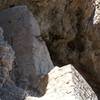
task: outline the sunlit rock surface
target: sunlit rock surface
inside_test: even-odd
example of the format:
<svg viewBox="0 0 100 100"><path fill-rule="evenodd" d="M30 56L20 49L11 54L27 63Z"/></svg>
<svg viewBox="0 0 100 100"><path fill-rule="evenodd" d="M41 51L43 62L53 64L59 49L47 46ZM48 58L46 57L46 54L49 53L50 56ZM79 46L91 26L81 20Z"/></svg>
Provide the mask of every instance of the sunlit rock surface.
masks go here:
<svg viewBox="0 0 100 100"><path fill-rule="evenodd" d="M48 75L49 77L47 89L46 94L42 97L39 98L35 97L26 97L26 99L24 100L98 100L96 95L92 89L84 79L72 65L67 65L60 68L58 67L55 67L53 70L52 69Z"/></svg>

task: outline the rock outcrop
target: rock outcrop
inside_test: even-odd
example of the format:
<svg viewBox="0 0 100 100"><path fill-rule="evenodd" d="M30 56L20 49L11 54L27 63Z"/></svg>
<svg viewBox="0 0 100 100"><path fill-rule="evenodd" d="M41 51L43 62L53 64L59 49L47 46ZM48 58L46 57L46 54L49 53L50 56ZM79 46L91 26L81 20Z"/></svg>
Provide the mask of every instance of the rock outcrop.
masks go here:
<svg viewBox="0 0 100 100"><path fill-rule="evenodd" d="M47 90L45 95L44 96L40 98L32 97L26 97L26 100L98 100L96 95L93 91L92 89L84 79L72 65L69 65L65 66L61 67L63 68L56 67L52 70L50 72L48 75L49 79L48 80Z"/></svg>
<svg viewBox="0 0 100 100"><path fill-rule="evenodd" d="M9 44L8 46L8 44L4 39L3 35L3 31L1 27L0 30L0 87L4 86L2 85L8 82L6 81L10 81L11 80L10 77L10 73L12 70L13 69L12 66L14 59L15 55L14 57L14 52L11 47Z"/></svg>
<svg viewBox="0 0 100 100"><path fill-rule="evenodd" d="M4 2L3 0L1 3L0 9L2 9L12 7L17 5L24 4L28 6L29 8L33 13L38 22L40 27L40 31L43 38L46 42L47 45L52 59L55 65L57 65L62 66L70 63L77 67L82 73L85 77L89 77L87 79L88 81L93 80L93 83L95 78L95 84L99 81L99 56L97 56L99 52L99 34L97 34L98 31L96 27L97 32L95 32L94 24L92 23L96 22L96 17L94 18L95 15L97 15L95 11L96 8L94 0L42 0L44 1L38 0L7 0ZM100 0L95 0L98 1Z"/></svg>
<svg viewBox="0 0 100 100"><path fill-rule="evenodd" d="M99 31L99 0L42 0L44 1L38 0L7 0L4 2L5 1L1 1L0 5L1 3L0 9L2 9L12 7L17 5L24 4L28 6L29 8L33 13L38 22L40 27L40 31L44 40L45 40L47 45L52 59L55 65L57 65L62 66L70 63L74 65L88 81L96 91L99 91L100 89L100 77L99 79L100 74L99 70L100 70L99 56L100 46L100 41L99 36L100 38Z"/></svg>
<svg viewBox="0 0 100 100"><path fill-rule="evenodd" d="M9 8L8 10L2 11L1 10L0 17L0 24L4 29L4 35L9 44L11 44L15 52L16 59L15 60L15 64L16 66L13 71L15 75L14 80L17 80L16 84L25 89L30 88L37 87L37 84L36 85L31 87L32 82L33 83L38 83L38 78L35 76L48 73L53 67L51 60L44 42L41 38L42 37L45 41L49 50L53 63L56 65L62 66L70 63L73 64L89 83L98 94L99 97L100 93L100 60L99 62L100 56L100 38L99 40L100 34L99 35L100 31L99 32L100 26L99 24L100 20L100 5L99 0L41 0L1 0L0 3L0 9ZM19 5L23 5L23 4L27 5L32 12L35 18L35 20L29 10L24 6L20 8L19 7L15 7L13 6ZM24 11L19 9L25 9L25 14ZM40 65L42 66L40 71ZM39 23L39 26L36 24ZM21 35L24 34L23 36ZM33 41L32 39L33 36ZM21 44L20 46L18 45ZM34 46L34 51L33 49ZM32 80L31 82L29 81Z"/></svg>
<svg viewBox="0 0 100 100"><path fill-rule="evenodd" d="M38 76L40 76L44 74L46 74L54 67L49 54L48 50L44 41L41 36L40 31L40 29L37 22L30 11L28 9L26 6L18 6L16 7L10 8L4 11L0 12L0 26L2 26L5 31L4 37L5 35L5 37L12 46L15 52L16 59L15 60L16 67L15 72L16 73L15 77L17 82L16 82L19 86L25 88L23 89L28 89L30 86L32 89L33 85L37 85L36 83L37 83ZM33 86L35 87L37 86Z"/></svg>
<svg viewBox="0 0 100 100"><path fill-rule="evenodd" d="M12 71L13 67L13 62L15 57L14 52L10 45L5 41L3 35L3 31L1 27L0 29L0 100L23 100L25 98L26 94L24 90L17 87L16 86L12 80L11 81L11 77L10 75Z"/></svg>

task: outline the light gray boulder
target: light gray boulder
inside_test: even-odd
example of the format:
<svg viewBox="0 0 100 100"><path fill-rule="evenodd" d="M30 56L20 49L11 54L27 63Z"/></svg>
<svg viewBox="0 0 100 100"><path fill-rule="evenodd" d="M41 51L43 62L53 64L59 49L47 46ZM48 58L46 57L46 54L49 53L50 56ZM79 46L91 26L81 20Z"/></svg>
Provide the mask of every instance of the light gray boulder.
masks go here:
<svg viewBox="0 0 100 100"><path fill-rule="evenodd" d="M95 93L89 85L85 80L72 65L66 65L68 66L64 66L60 68L58 67L56 67L52 70L51 71L48 75L49 79L48 80L48 84L46 94L42 97L40 98L28 96L25 100L98 100L96 95Z"/></svg>
<svg viewBox="0 0 100 100"><path fill-rule="evenodd" d="M1 12L0 13L0 26L2 26L5 32L4 37L5 35L6 40L11 44L15 52L15 56L16 56L15 62L17 67L16 69L17 75L17 80L21 87L27 88L26 87L31 85L32 86L33 84L36 85L36 76L44 74L46 74L54 67L52 62L47 48L45 43L41 37L40 30L39 26L36 20L26 6L15 6L17 7L10 8Z"/></svg>

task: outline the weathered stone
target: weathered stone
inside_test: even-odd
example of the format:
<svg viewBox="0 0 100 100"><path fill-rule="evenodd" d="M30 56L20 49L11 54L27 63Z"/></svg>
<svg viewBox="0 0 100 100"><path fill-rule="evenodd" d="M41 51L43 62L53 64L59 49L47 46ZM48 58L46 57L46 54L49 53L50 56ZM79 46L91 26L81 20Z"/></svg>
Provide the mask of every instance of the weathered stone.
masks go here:
<svg viewBox="0 0 100 100"><path fill-rule="evenodd" d="M61 66L66 64L71 63L78 68L78 69L84 76L92 86L99 94L100 92L100 60L99 62L100 56L100 31L99 32L100 28L99 22L100 18L100 0L1 0L0 3L0 9L12 7L20 4L24 4L28 6L33 13L35 17L39 23L42 35L42 36L45 40L48 46L50 53L51 56L55 65L59 65Z"/></svg>
<svg viewBox="0 0 100 100"><path fill-rule="evenodd" d="M100 0L95 0L95 4L94 2L95 6L95 14L93 20L94 30L94 34L93 39L94 39L92 47L93 47L94 53L94 60L93 60L95 72L96 72L96 76L98 77L99 83L100 81L100 76L99 78L100 74L100 60L99 62L100 56L100 37L99 39L100 35Z"/></svg>
<svg viewBox="0 0 100 100"><path fill-rule="evenodd" d="M53 70L52 69L48 75L49 77L47 89L46 93L43 97L39 98L33 97L26 97L26 100L98 100L96 95L92 89L84 79L72 65L66 65L68 66L64 66L60 68L59 67L55 67Z"/></svg>
<svg viewBox="0 0 100 100"><path fill-rule="evenodd" d="M100 0L95 0L95 4L94 2L95 8L95 14L93 20L93 24L97 24L100 23Z"/></svg>
<svg viewBox="0 0 100 100"><path fill-rule="evenodd" d="M24 100L26 95L28 94L22 89L15 86L9 85L11 86L4 86L1 88L0 86L0 100Z"/></svg>
<svg viewBox="0 0 100 100"><path fill-rule="evenodd" d="M15 72L18 72L16 76L17 82L20 86L27 89L30 85L32 88L32 85L38 85L34 82L36 82L36 75L38 75L47 74L53 67L52 61L51 60L45 43L41 37L40 30L37 22L30 11L28 9L26 6L16 6L16 7L8 9L4 11L0 12L0 24L3 28L5 31L5 37L12 46L15 51L15 57L16 55L15 63L16 61L16 66L18 66L16 70L18 70Z"/></svg>
<svg viewBox="0 0 100 100"><path fill-rule="evenodd" d="M12 71L12 66L15 56L14 57L14 52L11 47L4 39L3 35L3 31L0 27L0 87L4 86L2 85L6 83L5 82L12 80L10 78L10 71Z"/></svg>
<svg viewBox="0 0 100 100"><path fill-rule="evenodd" d="M13 62L15 57L14 53L15 54L13 50L9 44L5 41L3 35L3 31L1 27L0 29L0 100L20 100L24 99L26 95L25 91L16 87L14 83L11 79L10 73L12 72L13 66Z"/></svg>

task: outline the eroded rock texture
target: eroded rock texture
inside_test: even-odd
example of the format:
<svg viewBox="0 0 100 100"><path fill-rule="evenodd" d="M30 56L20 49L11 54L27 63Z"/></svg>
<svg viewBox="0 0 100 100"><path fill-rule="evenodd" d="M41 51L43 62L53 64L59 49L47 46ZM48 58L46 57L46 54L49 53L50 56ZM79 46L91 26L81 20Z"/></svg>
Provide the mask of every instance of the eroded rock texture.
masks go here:
<svg viewBox="0 0 100 100"><path fill-rule="evenodd" d="M40 28L40 34L41 32L43 38L46 42L47 45L50 52L51 57L55 65L57 65L61 66L69 63L73 64L88 81L90 83L97 93L100 93L100 60L99 62L100 56L100 41L99 36L100 38L99 29L100 29L99 22L100 17L99 14L99 7L100 5L99 0L1 0L0 3L0 9L2 9L12 7L20 4L24 4L28 6L29 8L33 13L39 24ZM11 26L11 21L9 21L9 22ZM12 24L13 28L15 27ZM7 30L7 26L6 29L4 30ZM13 34L13 32L10 33Z"/></svg>
<svg viewBox="0 0 100 100"><path fill-rule="evenodd" d="M6 8L12 7L16 5L22 4L26 4L30 9L33 13L38 22L40 27L40 31L42 34L43 39L45 40L47 45L50 52L51 57L55 65L59 65L60 66L70 63L74 65L88 81L93 87L97 91L99 91L100 89L100 85L99 87L100 82L99 73L100 68L99 57L99 47L100 49L99 42L99 25L98 25L95 23L97 19L98 19L99 22L99 14L97 14L97 12L99 9L99 0L96 0L96 3L94 2L95 0L41 0L16 0L5 0L5 2L3 1L1 1L1 9ZM97 17L93 17L96 16L98 16L98 18ZM92 82L90 81L91 79L92 81ZM97 84L99 85L94 85Z"/></svg>
<svg viewBox="0 0 100 100"><path fill-rule="evenodd" d="M40 33L40 29L37 22L30 11L28 9L26 6L16 6L18 7L10 8L7 10L0 12L0 24L3 28L5 31L5 37L12 46L15 52L16 59L15 60L16 67L15 72L15 78L16 82L19 86L24 88L25 89L29 88L28 89L33 87L33 85L37 85L37 77L43 74L46 74L54 67L49 55L48 50L45 44L45 43L42 38Z"/></svg>
<svg viewBox="0 0 100 100"><path fill-rule="evenodd" d="M77 67L77 68L83 75L93 87L97 91L99 91L100 89L100 85L99 87L100 81L100 77L99 79L100 74L99 69L100 71L99 54L99 47L100 49L99 40L100 42L99 35L99 25L95 23L98 22L99 24L99 0L89 0L41 0L11 0L5 0L5 2L2 0L1 1L1 9L12 7L21 4L26 4L30 9L33 13L38 22L40 27L40 31L42 34L43 39L45 40L47 45L50 52L51 57L55 65L59 65L60 66L70 63ZM90 81L91 79L92 81L92 82ZM94 85L97 84L99 85Z"/></svg>
<svg viewBox="0 0 100 100"><path fill-rule="evenodd" d="M89 49L93 48L90 46L92 45L91 41L95 36L94 37L93 24L93 19L95 12L95 6L93 5L94 1L93 3L94 0L49 0L42 0L44 1L38 0L11 0L5 0L5 2L4 2L1 0L1 9L5 8L12 7L19 4L26 4L32 11L36 19L38 20L43 38L44 38L47 44L53 60L56 63L54 64L64 65L62 64L74 63L78 65L80 61L80 55L82 55L81 58L85 58L83 53L81 52L85 52L92 51ZM84 64L86 68L88 65ZM88 57L87 59L89 59ZM90 50L87 50L88 49ZM91 71L91 68L90 69Z"/></svg>
<svg viewBox="0 0 100 100"><path fill-rule="evenodd" d="M39 23L40 27L40 31L42 34L43 39L45 40L48 46L52 59L56 66L57 65L62 65L60 66L70 63L82 67L79 69L84 69L88 71L88 73L92 73L97 74L96 70L93 63L95 63L94 58L95 60L94 55L95 57L93 46L100 46L97 44L93 42L95 41L97 36L96 35L93 28L93 19L95 12L95 8L93 0L42 0L44 1L38 0L11 0L6 0L5 2L1 1L1 9L16 6L14 5L25 4L32 10L33 14ZM91 67L92 65L92 69Z"/></svg>
<svg viewBox="0 0 100 100"><path fill-rule="evenodd" d="M31 97L26 97L26 100L98 100L97 97L90 86L88 84L83 78L76 70L72 65L68 65L66 66L61 67L63 68L56 67L52 70L50 72L48 75L49 79L48 80L48 84L46 93L43 97L39 98Z"/></svg>
<svg viewBox="0 0 100 100"><path fill-rule="evenodd" d="M11 80L10 77L10 71L12 71L12 66L14 59L14 52L11 47L12 46L8 45L8 44L5 40L4 42L3 31L1 27L0 30L0 86L2 87L4 83L8 83L6 82Z"/></svg>
<svg viewBox="0 0 100 100"><path fill-rule="evenodd" d="M19 88L17 88L13 81L11 79L11 74L13 67L13 63L15 56L14 57L14 52L11 47L4 39L3 35L3 31L0 27L0 100L20 100L24 99L26 94L25 91Z"/></svg>
<svg viewBox="0 0 100 100"><path fill-rule="evenodd" d="M47 44L53 60L55 63L56 64L62 65L70 63L76 64L78 65L80 61L80 55L82 55L81 58L83 58L83 54L80 54L86 50L88 51L91 49L91 36L93 32L92 29L93 25L92 22L93 24L94 9L95 11L92 0L49 0L42 0L44 1L38 0L33 0L35 1L29 0L17 0L9 1L11 0L6 0L4 3L2 0L3 7L11 7L18 4L27 4L28 6L32 11L37 20L38 20L43 38L44 38ZM88 65L84 64L86 68ZM89 50L87 50L88 48Z"/></svg>

